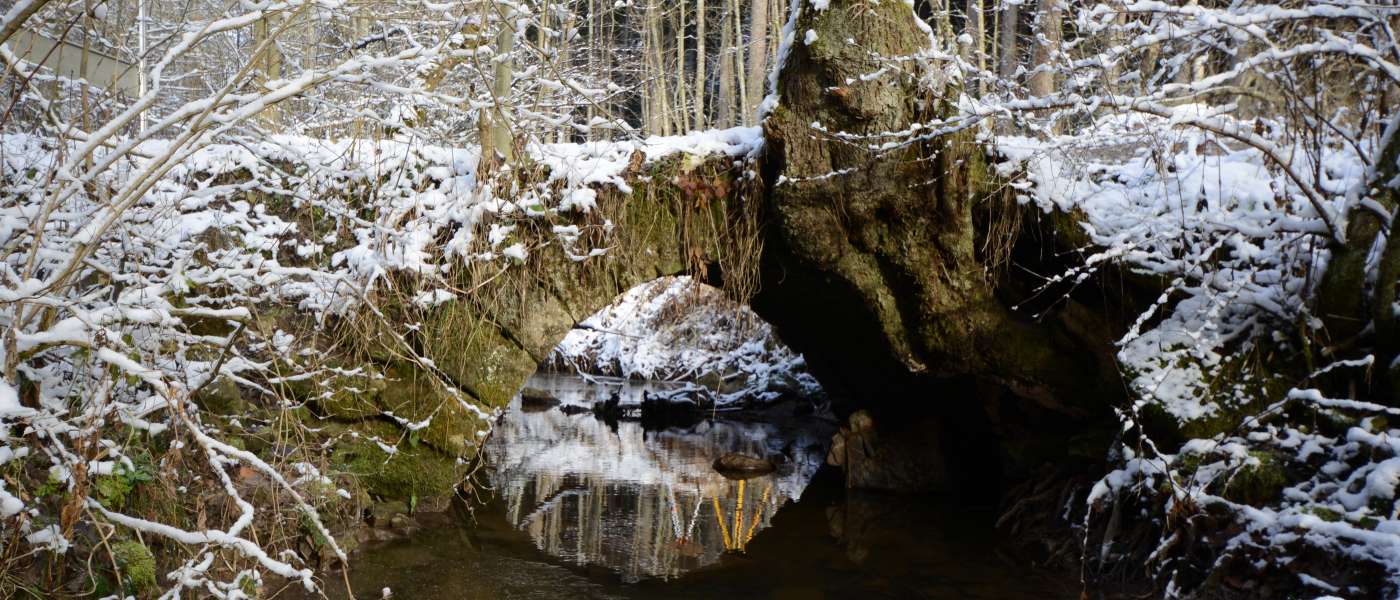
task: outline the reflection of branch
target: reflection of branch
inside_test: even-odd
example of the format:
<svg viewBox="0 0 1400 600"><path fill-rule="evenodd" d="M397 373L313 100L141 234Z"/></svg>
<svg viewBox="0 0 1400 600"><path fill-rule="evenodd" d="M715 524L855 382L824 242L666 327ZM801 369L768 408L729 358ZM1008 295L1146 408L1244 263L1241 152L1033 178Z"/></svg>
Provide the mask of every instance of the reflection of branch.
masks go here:
<svg viewBox="0 0 1400 600"><path fill-rule="evenodd" d="M582 486L575 486L558 490L543 501L530 513L523 517L515 527L522 528L546 511L562 498L580 495L585 491Z"/></svg>
<svg viewBox="0 0 1400 600"><path fill-rule="evenodd" d="M755 534L757 526L762 515L764 506L766 505L773 485L770 483L765 487L759 507L755 511L748 531L742 544L746 546Z"/></svg>

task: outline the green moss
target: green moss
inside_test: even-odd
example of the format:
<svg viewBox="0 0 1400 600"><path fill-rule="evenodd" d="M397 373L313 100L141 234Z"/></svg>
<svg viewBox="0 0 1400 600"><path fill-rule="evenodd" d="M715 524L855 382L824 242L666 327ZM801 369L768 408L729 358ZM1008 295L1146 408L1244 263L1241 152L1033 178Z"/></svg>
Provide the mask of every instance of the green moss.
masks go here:
<svg viewBox="0 0 1400 600"><path fill-rule="evenodd" d="M155 560L153 554L146 546L135 540L128 540L112 544L112 552L118 566L121 570L123 587L130 592L140 593L155 589L157 585Z"/></svg>
<svg viewBox="0 0 1400 600"><path fill-rule="evenodd" d="M315 547L319 548L328 547L330 541L315 524L310 514L304 511L299 513L298 524L300 530L306 535L310 537Z"/></svg>
<svg viewBox="0 0 1400 600"><path fill-rule="evenodd" d="M1175 464L1176 469L1182 472L1191 473L1197 471L1208 455L1204 453L1196 452L1192 453L1187 453L1179 455Z"/></svg>
<svg viewBox="0 0 1400 600"><path fill-rule="evenodd" d="M55 473L50 472L44 484L39 487L34 493L36 497L42 498L55 495L60 494L65 490L64 482L57 477ZM19 460L11 464L17 465L22 464Z"/></svg>
<svg viewBox="0 0 1400 600"><path fill-rule="evenodd" d="M248 598L259 598L258 587L258 583L252 576L240 576L238 583L239 588Z"/></svg>
<svg viewBox="0 0 1400 600"><path fill-rule="evenodd" d="M1339 522L1344 518L1341 514L1328 508L1317 506L1312 506L1307 509L1307 511L1327 522Z"/></svg>
<svg viewBox="0 0 1400 600"><path fill-rule="evenodd" d="M391 385L383 372L372 363L360 364L356 375L338 375L319 383L319 392L314 394L317 406L327 415L343 419L358 419L379 416L383 411L378 401L380 396Z"/></svg>
<svg viewBox="0 0 1400 600"><path fill-rule="evenodd" d="M376 498L406 500L451 494L462 475L461 468L455 459L424 445L398 444L396 452L390 455L369 438L375 435L387 444L398 440L400 433L396 427L382 422L360 422L352 426L358 436L347 435L351 428L345 425L329 425L327 430L343 432L331 456L332 466L342 472L357 477L366 491Z"/></svg>
<svg viewBox="0 0 1400 600"><path fill-rule="evenodd" d="M396 362L384 368L387 388L375 397L374 413L365 416L377 416L391 412L395 417L411 422L430 421L426 428L413 433L413 439L423 441L437 449L453 456L465 456L473 450L471 442L483 425L476 413L467 409L445 389L439 380L410 363Z"/></svg>
<svg viewBox="0 0 1400 600"><path fill-rule="evenodd" d="M1366 420L1368 427L1368 431L1375 433L1386 432L1390 426L1388 418L1383 415L1377 415Z"/></svg>
<svg viewBox="0 0 1400 600"><path fill-rule="evenodd" d="M240 390L232 378L225 376L221 376L195 394L192 399L204 410L220 414L235 414L243 411L248 406L243 401Z"/></svg>
<svg viewBox="0 0 1400 600"><path fill-rule="evenodd" d="M427 333L424 340L424 352L458 384L488 406L500 407L506 405L519 387L535 370L537 362L528 352L506 337L496 323L479 315L463 302L451 302L437 309L425 320L424 328Z"/></svg>
<svg viewBox="0 0 1400 600"><path fill-rule="evenodd" d="M1277 500L1288 483L1288 477L1280 459L1273 454L1260 451L1249 451L1250 455L1259 461L1257 465L1246 466L1235 472L1226 485L1222 495L1229 500L1255 506L1262 506Z"/></svg>

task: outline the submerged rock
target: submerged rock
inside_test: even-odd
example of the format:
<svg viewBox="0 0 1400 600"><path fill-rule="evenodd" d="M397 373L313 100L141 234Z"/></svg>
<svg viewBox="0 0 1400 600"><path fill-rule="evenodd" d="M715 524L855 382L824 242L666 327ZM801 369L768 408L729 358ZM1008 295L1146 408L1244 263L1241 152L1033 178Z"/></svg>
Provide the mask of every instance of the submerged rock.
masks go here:
<svg viewBox="0 0 1400 600"><path fill-rule="evenodd" d="M746 479L768 474L776 471L777 467L772 460L765 458L760 458L737 453L728 453L715 460L713 465L714 469L725 477L731 479Z"/></svg>
<svg viewBox="0 0 1400 600"><path fill-rule="evenodd" d="M833 435L831 446L827 456L827 464L843 468L848 488L912 493L946 491L950 484L946 458L939 443L939 425L935 422L902 422L903 427L887 427L877 430L874 418L865 410L851 414L846 425Z"/></svg>
<svg viewBox="0 0 1400 600"><path fill-rule="evenodd" d="M521 410L529 412L548 410L560 405L560 400L554 396L535 390L527 389L521 392Z"/></svg>

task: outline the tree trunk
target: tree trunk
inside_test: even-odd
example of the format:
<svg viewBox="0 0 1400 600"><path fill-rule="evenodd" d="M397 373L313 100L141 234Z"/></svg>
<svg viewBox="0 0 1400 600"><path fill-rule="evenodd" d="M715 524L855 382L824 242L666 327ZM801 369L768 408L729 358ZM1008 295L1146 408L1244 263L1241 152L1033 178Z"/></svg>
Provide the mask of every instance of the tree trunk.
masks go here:
<svg viewBox="0 0 1400 600"><path fill-rule="evenodd" d="M1121 70L1123 58L1121 56L1116 63L1104 65L1104 81L1107 91L1111 94L1120 94L1118 82L1121 76ZM1122 45L1126 37L1123 30L1126 23L1126 15L1120 13L1114 19L1114 29L1109 33L1107 47L1111 48Z"/></svg>
<svg viewBox="0 0 1400 600"><path fill-rule="evenodd" d="M695 129L702 130L706 128L707 114L705 108L706 85L707 81L706 72L706 11L705 0L696 0L696 23L695 68L694 99L694 112L693 125Z"/></svg>
<svg viewBox="0 0 1400 600"><path fill-rule="evenodd" d="M671 131L667 97L669 93L663 75L665 71L665 45L663 40L661 23L662 17L657 5L657 0L648 0L646 7L647 37L650 41L650 48L645 52L649 58L649 69L646 75L647 87L650 91L651 113L650 133L660 135L669 135Z"/></svg>
<svg viewBox="0 0 1400 600"><path fill-rule="evenodd" d="M686 25L685 12L686 3L682 2L676 5L673 17L676 65L671 77L675 82L675 100L674 115L677 134L690 130L687 106L688 102L685 53L686 46L685 39L685 29Z"/></svg>
<svg viewBox="0 0 1400 600"><path fill-rule="evenodd" d="M1400 235L1385 235L1386 225L1374 211L1356 205L1347 217L1346 244L1334 249L1318 288L1317 313L1323 321L1328 338L1330 358L1348 358L1360 353L1355 349L1367 347L1366 338L1374 338L1377 376L1369 384L1376 399L1393 406L1400 406L1400 374L1392 364L1400 353L1400 331L1394 311L1397 295L1396 281L1400 276ZM1391 227L1400 222L1400 192L1392 184L1400 173L1397 162L1400 157L1400 113L1390 119L1382 150L1376 161L1377 166L1366 189L1379 191L1366 196L1390 213ZM1375 262L1376 276L1372 280L1368 272L1373 251L1382 235L1381 250ZM1374 288L1367 295L1368 282L1374 280Z"/></svg>
<svg viewBox="0 0 1400 600"><path fill-rule="evenodd" d="M280 79L282 75L283 57L277 45L276 40L270 40L273 34L279 27L281 15L270 15L258 20L254 27L254 48L270 41L265 48L255 59L257 63L257 81L261 86L266 86L268 82ZM276 126L281 122L280 111L277 106L270 106L258 113L258 121L265 126Z"/></svg>
<svg viewBox="0 0 1400 600"><path fill-rule="evenodd" d="M505 59L494 59L494 69L492 87L493 106L483 109L480 126L481 152L478 173L490 174L502 163L510 164L514 159L514 145L510 125L504 107L508 103L514 75L513 55L515 35L513 24L508 17L502 21L495 40L495 53L497 57L505 55Z"/></svg>
<svg viewBox="0 0 1400 600"><path fill-rule="evenodd" d="M982 0L967 0L965 22L965 33L971 37L971 43L967 45L966 51L968 54L965 58L981 72L986 70L985 29ZM985 82L979 73L977 85L977 92L980 96L985 93Z"/></svg>
<svg viewBox="0 0 1400 600"><path fill-rule="evenodd" d="M1000 32L999 51L999 74L1002 80L1007 83L1014 83L1017 68L1019 64L1018 41L1019 13L1020 4L1004 4L999 26Z"/></svg>
<svg viewBox="0 0 1400 600"><path fill-rule="evenodd" d="M1063 11L1059 0L1041 0L1037 16L1036 29L1038 41L1032 62L1032 73L1027 83L1030 95L1037 97L1049 96L1055 92L1056 80L1053 63L1059 51L1063 26Z"/></svg>
<svg viewBox="0 0 1400 600"><path fill-rule="evenodd" d="M731 0L731 9L733 16L733 33L734 49L733 59L735 83L737 90L737 99L738 115L736 119L736 124L746 125L750 124L748 91L746 86L745 49L740 0Z"/></svg>
<svg viewBox="0 0 1400 600"><path fill-rule="evenodd" d="M1184 61L1174 75L1172 82L1182 84L1189 84L1195 80L1195 74L1197 63L1194 57L1188 57L1188 60ZM1199 0L1189 0L1186 4L1186 8L1190 8L1199 6Z"/></svg>
<svg viewBox="0 0 1400 600"><path fill-rule="evenodd" d="M752 0L750 7L750 26L749 61L746 82L748 104L744 108L746 121L756 118L757 107L766 93L764 82L767 54L768 0Z"/></svg>
<svg viewBox="0 0 1400 600"><path fill-rule="evenodd" d="M573 68L573 55L574 49L568 33L578 27L577 10L569 10L566 19L561 26L561 33L559 41L557 55L555 60L557 77L566 77ZM562 143L569 142L574 130L567 122L558 129L557 142ZM586 117L592 115L594 103L587 102L584 109ZM592 124L591 118L586 118L584 122Z"/></svg>
<svg viewBox="0 0 1400 600"><path fill-rule="evenodd" d="M735 70L734 55L735 47L733 34L734 29L729 22L737 16L732 7L727 6L720 24L721 32L718 56L719 60L718 77L718 90L716 118L716 127L725 128L734 126L734 86Z"/></svg>

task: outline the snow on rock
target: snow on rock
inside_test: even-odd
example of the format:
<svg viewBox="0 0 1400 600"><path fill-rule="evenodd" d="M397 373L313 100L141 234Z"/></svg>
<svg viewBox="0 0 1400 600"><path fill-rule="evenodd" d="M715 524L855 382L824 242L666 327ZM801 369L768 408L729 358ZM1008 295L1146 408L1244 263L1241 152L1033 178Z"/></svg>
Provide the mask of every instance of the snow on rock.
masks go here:
<svg viewBox="0 0 1400 600"><path fill-rule="evenodd" d="M1135 395L1183 422L1204 418L1246 401L1243 393L1209 394L1210 383L1229 365L1227 345L1251 347L1271 322L1306 319L1306 301L1325 261L1308 260L1326 252L1302 233L1317 232L1320 224L1308 199L1267 163L1261 152L1192 128L1173 127L1173 119L1131 114L1104 117L1083 132L1050 140L1006 136L995 140L996 150L1008 159L999 166L1004 176L1024 175L1019 199L1048 211L1074 212L1092 243L1103 250L1087 249L1086 264L1053 278L1047 285L1073 286L1104 265L1118 263L1144 274L1166 278L1172 284L1157 305L1121 341L1119 355ZM1361 182L1367 169L1351 147L1344 147L1322 158L1321 187L1333 193L1330 211L1340 213L1347 190ZM1210 113L1209 107L1188 104L1175 109L1182 117ZM1299 164L1312 158L1299 150ZM1147 328L1152 317L1163 320Z"/></svg>
<svg viewBox="0 0 1400 600"><path fill-rule="evenodd" d="M551 181L562 181L567 183L564 201L560 205L560 210L578 210L585 212L591 209L595 195L587 186L601 184L613 185L624 191L631 190L624 176L634 153L641 152L646 162L653 162L681 153L696 156L726 155L737 159L752 156L762 147L762 133L759 127L737 127L731 129L696 132L675 136L652 136L639 141L607 141L572 144L537 144L529 148L533 159L549 168Z"/></svg>
<svg viewBox="0 0 1400 600"><path fill-rule="evenodd" d="M665 277L634 288L570 332L549 357L551 368L645 380L682 380L701 383L716 393L716 407L737 408L747 402L770 403L786 395L813 396L821 394L821 387L806 370L804 360L780 342L768 324L762 322L752 311L729 300L721 291L685 277Z"/></svg>

